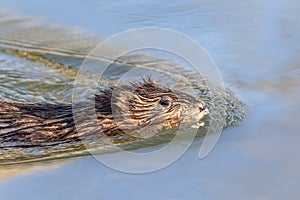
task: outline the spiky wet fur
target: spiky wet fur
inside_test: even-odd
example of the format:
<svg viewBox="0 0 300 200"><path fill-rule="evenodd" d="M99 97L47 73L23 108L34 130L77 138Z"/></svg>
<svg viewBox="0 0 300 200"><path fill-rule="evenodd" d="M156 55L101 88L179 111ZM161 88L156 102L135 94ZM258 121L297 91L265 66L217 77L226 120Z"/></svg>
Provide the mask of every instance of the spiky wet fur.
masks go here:
<svg viewBox="0 0 300 200"><path fill-rule="evenodd" d="M191 96L184 93L166 88L160 87L151 79L147 78L141 83L134 84L134 83L118 87L114 87L100 92L100 94L95 95L94 105L91 99L85 102L81 102L75 105L76 109L74 110L74 105L70 104L18 103L0 101L0 142L4 143L8 142L13 143L17 146L49 145L79 140L83 138L97 138L105 136L110 137L115 137L133 132L142 132L146 134L154 131L158 132L163 129L167 129L177 127L185 120L195 118L194 114L201 118L203 115L199 116L199 105L203 107L200 102ZM96 117L92 116L93 112L87 107L95 105ZM76 120L73 119L76 115Z"/></svg>

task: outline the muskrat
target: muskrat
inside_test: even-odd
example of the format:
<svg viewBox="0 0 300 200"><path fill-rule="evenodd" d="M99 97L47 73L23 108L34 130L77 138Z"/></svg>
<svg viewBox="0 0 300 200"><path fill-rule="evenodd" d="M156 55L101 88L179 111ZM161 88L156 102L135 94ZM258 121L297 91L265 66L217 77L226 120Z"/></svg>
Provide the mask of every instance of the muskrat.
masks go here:
<svg viewBox="0 0 300 200"><path fill-rule="evenodd" d="M202 102L189 95L182 92L161 87L150 78L148 78L138 83L132 83L123 86L106 89L95 95L94 104L91 104L91 98L85 102L76 103L76 109L74 110L74 105L65 103L50 104L48 103L20 103L0 101L0 141L2 145L6 143L15 146L39 146L66 143L72 141L78 141L84 138L91 138L106 137L116 137L135 132L146 134L154 131L158 132L164 129L169 129L177 127L182 123L189 123L196 122L196 128L200 126L199 120L208 113ZM91 120L92 113L87 109L87 105L94 105L94 113L96 113L96 123ZM74 114L80 118L74 122Z"/></svg>

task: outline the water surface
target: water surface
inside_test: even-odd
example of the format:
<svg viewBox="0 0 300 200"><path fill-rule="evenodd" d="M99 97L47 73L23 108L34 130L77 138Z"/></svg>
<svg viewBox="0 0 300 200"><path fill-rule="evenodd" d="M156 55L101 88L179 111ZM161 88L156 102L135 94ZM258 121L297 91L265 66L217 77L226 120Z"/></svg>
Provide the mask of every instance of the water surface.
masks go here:
<svg viewBox="0 0 300 200"><path fill-rule="evenodd" d="M91 157L69 161L54 168L42 167L34 173L29 166L24 166L23 170L17 170L14 176L5 177L0 185L1 198L16 199L27 197L31 199L52 199L56 198L73 199L97 199L101 198L118 199L122 198L129 199L245 199L300 199L300 167L299 150L300 84L299 54L300 42L299 30L300 25L298 12L300 3L292 0L286 1L196 1L190 0L181 2L167 1L100 1L92 0L83 2L77 1L15 1L1 2L1 7L28 14L47 16L48 23L57 23L69 26L78 26L104 37L131 28L150 26L173 28L192 37L204 46L215 61L221 72L225 83L237 96L249 105L249 116L240 126L225 131L209 156L202 160L197 159L200 139L179 160L169 167L157 172L140 175L125 174L103 166ZM14 59L1 55L1 60ZM57 78L57 82L65 82ZM47 96L52 99L51 93Z"/></svg>

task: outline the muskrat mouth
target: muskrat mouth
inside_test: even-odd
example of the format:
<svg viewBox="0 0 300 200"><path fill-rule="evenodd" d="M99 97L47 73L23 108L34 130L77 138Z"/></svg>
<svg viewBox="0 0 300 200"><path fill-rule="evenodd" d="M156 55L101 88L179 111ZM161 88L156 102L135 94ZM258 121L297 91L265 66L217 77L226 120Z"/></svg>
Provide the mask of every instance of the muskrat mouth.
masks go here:
<svg viewBox="0 0 300 200"><path fill-rule="evenodd" d="M203 104L199 105L199 115L201 116L199 120L196 124L192 125L191 128L193 128L197 129L204 126L206 124L202 121L201 121L203 117L209 113L208 109L203 105L201 105Z"/></svg>

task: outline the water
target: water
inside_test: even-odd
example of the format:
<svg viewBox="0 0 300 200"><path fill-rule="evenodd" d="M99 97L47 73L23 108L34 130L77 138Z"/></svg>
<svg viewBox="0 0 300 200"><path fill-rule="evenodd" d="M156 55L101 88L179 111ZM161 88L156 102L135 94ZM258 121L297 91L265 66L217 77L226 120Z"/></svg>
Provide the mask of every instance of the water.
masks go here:
<svg viewBox="0 0 300 200"><path fill-rule="evenodd" d="M1 198L16 199L27 197L31 199L52 199L56 198L73 199L97 199L102 198L117 199L124 198L140 199L273 199L300 199L299 148L299 124L300 108L298 103L300 88L299 49L300 45L298 12L300 5L297 1L229 1L188 1L180 2L166 1L162 2L150 1L137 2L129 1L68 1L43 1L45 2L15 0L1 3L2 7L29 14L48 16L47 22L80 27L105 37L130 28L149 26L168 27L182 32L192 37L204 46L215 61L221 72L225 83L237 96L248 104L249 114L247 119L238 127L225 131L209 156L202 160L197 157L201 140L197 140L189 150L174 164L157 172L140 175L125 174L103 166L90 156L74 160L53 161L8 167L1 170L1 179L0 190ZM52 98L51 92L49 96L49 102Z"/></svg>

